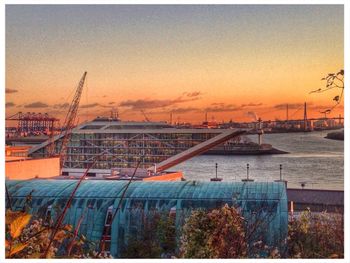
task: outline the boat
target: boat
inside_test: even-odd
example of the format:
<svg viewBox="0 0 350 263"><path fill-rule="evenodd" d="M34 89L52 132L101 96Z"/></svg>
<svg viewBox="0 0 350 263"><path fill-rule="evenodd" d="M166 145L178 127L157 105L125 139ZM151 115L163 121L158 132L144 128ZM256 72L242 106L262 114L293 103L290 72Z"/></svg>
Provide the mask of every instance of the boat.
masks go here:
<svg viewBox="0 0 350 263"><path fill-rule="evenodd" d="M233 141L228 141L211 149L204 153L206 155L257 155L280 154L287 154L288 152L280 150L275 148L270 144L260 144L253 142L249 142L245 141L241 142Z"/></svg>
<svg viewBox="0 0 350 263"><path fill-rule="evenodd" d="M262 122L260 117L258 121L258 125L252 132L257 133L258 137L258 143L252 142L249 138L242 136L238 136L223 143L214 147L203 154L206 155L257 155L280 154L287 154L288 152L280 150L275 148L270 144L262 144L262 138L264 131L262 128ZM212 121L212 122L205 121L200 125L195 128L217 128L220 126L216 122Z"/></svg>

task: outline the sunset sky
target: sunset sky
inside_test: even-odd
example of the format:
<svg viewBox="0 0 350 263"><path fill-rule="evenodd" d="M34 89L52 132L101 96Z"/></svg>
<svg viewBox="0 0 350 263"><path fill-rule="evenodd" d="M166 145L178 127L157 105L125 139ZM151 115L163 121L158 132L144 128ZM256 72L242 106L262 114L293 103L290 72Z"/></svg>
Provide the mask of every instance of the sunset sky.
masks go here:
<svg viewBox="0 0 350 263"><path fill-rule="evenodd" d="M47 6L35 5L6 5L6 117L17 112L47 112L63 120L78 82L84 71L88 72L86 85L80 102L79 121L103 115L108 115L112 107L117 107L122 120L144 120L141 110L153 121L168 120L171 111L174 121L188 121L196 123L203 121L207 110L209 119L220 121L250 121L254 113L265 120L284 119L286 115L285 106L288 102L290 118L302 118L303 114L301 107L305 100L308 104L308 116L319 117L324 116L318 112L333 106L332 99L339 91L309 94L309 92L325 86L321 78L331 72L336 72L343 68L344 45L343 6L330 5L274 6L261 5L185 6L161 6L53 5ZM342 103L332 114L337 115L343 111Z"/></svg>

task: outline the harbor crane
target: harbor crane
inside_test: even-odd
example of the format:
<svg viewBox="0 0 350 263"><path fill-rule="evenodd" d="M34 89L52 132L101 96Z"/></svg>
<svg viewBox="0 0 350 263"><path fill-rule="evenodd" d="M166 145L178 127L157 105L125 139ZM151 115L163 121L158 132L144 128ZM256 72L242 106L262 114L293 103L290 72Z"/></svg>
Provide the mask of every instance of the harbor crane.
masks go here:
<svg viewBox="0 0 350 263"><path fill-rule="evenodd" d="M59 149L60 165L60 169L62 169L67 156L67 146L70 139L72 130L74 127L80 100L84 84L86 78L87 72L84 72L84 73L78 84L76 91L71 104L68 111L61 131L60 136L62 138L62 142L60 147Z"/></svg>
<svg viewBox="0 0 350 263"><path fill-rule="evenodd" d="M141 111L143 115L144 116L146 121L149 122L150 122L149 118L147 117L144 111L144 110L141 109Z"/></svg>
<svg viewBox="0 0 350 263"><path fill-rule="evenodd" d="M6 117L6 121L17 121L16 134L20 136L44 134L48 134L53 132L55 125L59 120L51 116L47 113L39 113L29 112L25 113L19 112L9 117Z"/></svg>

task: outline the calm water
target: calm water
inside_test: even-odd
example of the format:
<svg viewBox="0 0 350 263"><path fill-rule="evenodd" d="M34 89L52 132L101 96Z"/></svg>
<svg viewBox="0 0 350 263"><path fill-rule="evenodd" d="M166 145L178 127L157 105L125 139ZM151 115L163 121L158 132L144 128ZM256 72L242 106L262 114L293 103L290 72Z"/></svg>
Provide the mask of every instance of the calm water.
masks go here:
<svg viewBox="0 0 350 263"><path fill-rule="evenodd" d="M250 177L257 181L271 181L279 179L279 164L283 164L283 178L288 181L288 187L294 187L301 188L300 182L306 182L306 188L319 189L332 189L343 190L344 162L344 142L340 141L325 139L327 131L304 133L268 134L264 135L263 142L271 144L278 149L290 152L290 154L276 155L248 156L211 156L205 155L195 157L179 165L172 169L182 170L186 179L191 180L201 180L208 181L211 177L215 177L215 163L218 163L218 177L222 177L224 181L239 181L246 177L246 164L250 163ZM253 141L257 141L257 136L248 136Z"/></svg>

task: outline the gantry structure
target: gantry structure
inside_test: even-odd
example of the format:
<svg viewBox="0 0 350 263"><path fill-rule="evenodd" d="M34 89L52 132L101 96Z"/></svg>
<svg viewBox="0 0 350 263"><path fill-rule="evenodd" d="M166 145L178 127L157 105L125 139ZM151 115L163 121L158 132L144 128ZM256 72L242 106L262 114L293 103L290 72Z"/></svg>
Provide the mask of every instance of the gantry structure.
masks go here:
<svg viewBox="0 0 350 263"><path fill-rule="evenodd" d="M51 116L47 113L40 113L30 112L22 113L24 112L19 112L7 118L6 117L6 121L17 121L16 133L20 135L29 135L46 134L50 134L54 129L59 121L59 119Z"/></svg>

